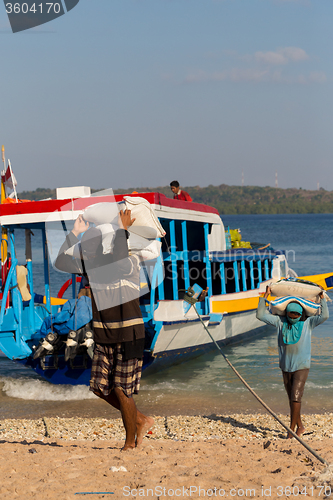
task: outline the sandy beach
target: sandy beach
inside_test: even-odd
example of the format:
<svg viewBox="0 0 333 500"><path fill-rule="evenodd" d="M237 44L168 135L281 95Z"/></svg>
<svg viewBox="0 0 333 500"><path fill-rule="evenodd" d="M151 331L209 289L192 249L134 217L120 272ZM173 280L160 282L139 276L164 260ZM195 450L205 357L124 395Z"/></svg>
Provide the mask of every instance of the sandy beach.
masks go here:
<svg viewBox="0 0 333 500"><path fill-rule="evenodd" d="M34 499L119 498L223 498L329 498L333 496L333 475L323 473L326 467L295 439L287 440L285 430L269 415L236 415L217 415L190 417L155 417L155 426L145 437L141 448L128 452L120 452L124 437L121 419L43 418L36 420L24 420L10 419L0 421L1 465L0 499ZM306 428L304 439L329 465L333 460L333 414L319 415L305 415L304 421ZM278 415L284 422L288 423L288 415Z"/></svg>

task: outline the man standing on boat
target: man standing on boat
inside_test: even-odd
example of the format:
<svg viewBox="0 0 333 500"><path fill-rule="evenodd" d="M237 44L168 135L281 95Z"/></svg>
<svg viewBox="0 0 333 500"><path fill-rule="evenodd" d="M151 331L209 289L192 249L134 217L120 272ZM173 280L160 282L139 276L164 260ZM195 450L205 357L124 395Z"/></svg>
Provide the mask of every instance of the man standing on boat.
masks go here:
<svg viewBox="0 0 333 500"><path fill-rule="evenodd" d="M183 201L193 201L189 194L185 191L180 189L179 181L175 180L170 183L170 186L171 190L174 194L174 199L180 200Z"/></svg>
<svg viewBox="0 0 333 500"><path fill-rule="evenodd" d="M101 230L96 227L91 227L80 215L75 222L73 229L68 235L59 252L55 265L59 269L66 272L82 274L88 280L91 291L95 348L90 383L90 390L99 397L121 412L126 434L126 438L123 450L133 449L141 444L145 434L154 423L153 419L142 414L136 407L132 394L138 394L141 377L145 330L139 303L139 296L137 282L139 282L139 258L134 255L129 257L127 241L128 235L127 228L133 224L130 209L119 213L119 228L114 235L112 252L103 253L103 240ZM69 249L78 244L81 258L74 258L68 253ZM78 236L84 232L80 244Z"/></svg>

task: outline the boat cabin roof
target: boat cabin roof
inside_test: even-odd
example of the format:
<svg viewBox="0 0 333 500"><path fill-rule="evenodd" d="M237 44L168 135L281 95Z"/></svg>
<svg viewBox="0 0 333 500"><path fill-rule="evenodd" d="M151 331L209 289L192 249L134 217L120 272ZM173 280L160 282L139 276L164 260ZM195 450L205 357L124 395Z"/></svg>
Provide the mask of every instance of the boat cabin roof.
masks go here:
<svg viewBox="0 0 333 500"><path fill-rule="evenodd" d="M101 192L93 196L76 197L63 199L52 199L37 201L27 201L15 203L4 204L0 204L0 224L4 226L19 226L24 225L25 227L34 226L42 223L65 220L74 220L88 207L95 204L104 202L121 202L126 196L135 197L141 197L147 200L154 208L159 218L201 221L199 222L221 223L218 212L215 208L199 203L182 201L171 199L162 194L157 192L145 193L137 193L118 195L113 196L109 194L105 195Z"/></svg>

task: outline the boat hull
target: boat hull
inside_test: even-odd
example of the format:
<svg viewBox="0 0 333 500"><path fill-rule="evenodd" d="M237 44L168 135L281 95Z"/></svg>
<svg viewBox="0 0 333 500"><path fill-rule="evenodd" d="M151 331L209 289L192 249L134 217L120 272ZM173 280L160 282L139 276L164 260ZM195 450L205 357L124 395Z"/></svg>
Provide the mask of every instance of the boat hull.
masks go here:
<svg viewBox="0 0 333 500"><path fill-rule="evenodd" d="M144 373L146 375L150 374L173 365L179 364L207 353L217 348L198 319L187 324L181 324L176 328L169 325L163 325L159 335L160 341L156 342L151 363L146 365ZM237 313L229 314L224 317L220 324L209 324L209 320L204 322L217 344L221 347L251 340L256 337L275 333L275 328L266 325L256 319L256 310Z"/></svg>
<svg viewBox="0 0 333 500"><path fill-rule="evenodd" d="M193 359L216 349L215 345L211 340L198 318L180 323L163 325L160 331L153 352L146 351L144 358L143 377L174 365ZM54 356L46 356L41 364L40 360L32 360L32 358L17 361L31 368L45 379L54 384L89 385L91 366L91 360L86 354L77 356L75 362L65 362L63 353L59 353ZM247 341L257 336L275 332L273 328L266 325L256 319L256 310L225 315L220 323L210 324L208 320L203 321L220 347Z"/></svg>

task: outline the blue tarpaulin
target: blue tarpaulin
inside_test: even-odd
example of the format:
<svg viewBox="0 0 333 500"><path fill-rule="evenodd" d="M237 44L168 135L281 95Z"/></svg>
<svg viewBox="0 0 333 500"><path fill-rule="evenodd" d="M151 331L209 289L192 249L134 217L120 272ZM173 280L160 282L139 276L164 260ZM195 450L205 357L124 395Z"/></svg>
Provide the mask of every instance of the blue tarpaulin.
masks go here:
<svg viewBox="0 0 333 500"><path fill-rule="evenodd" d="M52 320L53 330L61 334L66 334L71 330L77 330L87 324L92 320L92 311L91 300L89 297L83 296L78 299L71 299L66 302L59 313L54 316L48 316L44 321L41 327L40 332L42 337L46 336L51 330L51 318Z"/></svg>

